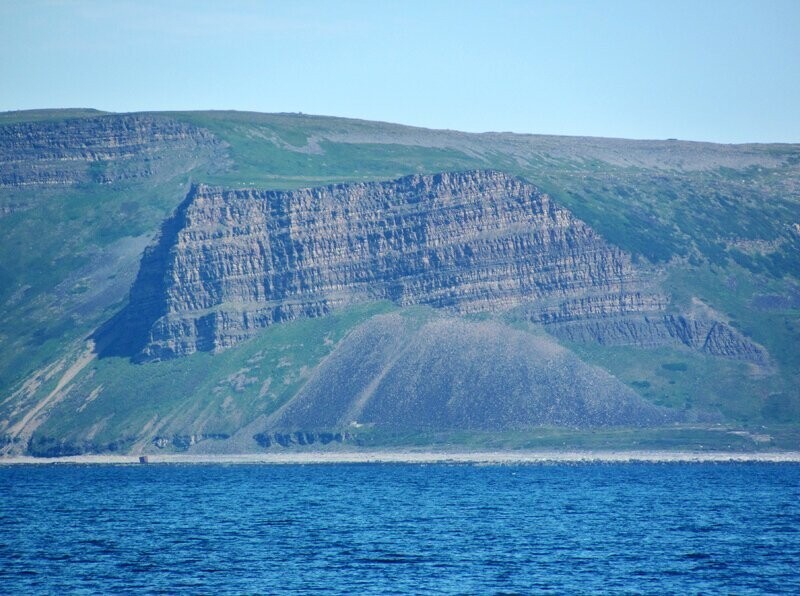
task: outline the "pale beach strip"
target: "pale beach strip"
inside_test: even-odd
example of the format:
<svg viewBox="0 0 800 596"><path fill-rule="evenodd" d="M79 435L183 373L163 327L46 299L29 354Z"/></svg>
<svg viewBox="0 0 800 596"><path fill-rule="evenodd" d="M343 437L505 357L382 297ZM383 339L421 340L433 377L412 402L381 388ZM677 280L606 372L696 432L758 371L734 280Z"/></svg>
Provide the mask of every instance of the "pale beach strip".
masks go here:
<svg viewBox="0 0 800 596"><path fill-rule="evenodd" d="M409 464L447 464L514 465L559 463L718 463L729 462L800 463L800 451L762 452L706 452L639 450L625 451L453 451L421 451L365 450L361 451L332 451L274 452L239 454L146 454L146 464L277 464L282 465L323 464L377 464L386 463ZM26 456L0 457L0 465L40 464L103 464L108 465L141 464L140 455L80 455L68 457L44 458Z"/></svg>

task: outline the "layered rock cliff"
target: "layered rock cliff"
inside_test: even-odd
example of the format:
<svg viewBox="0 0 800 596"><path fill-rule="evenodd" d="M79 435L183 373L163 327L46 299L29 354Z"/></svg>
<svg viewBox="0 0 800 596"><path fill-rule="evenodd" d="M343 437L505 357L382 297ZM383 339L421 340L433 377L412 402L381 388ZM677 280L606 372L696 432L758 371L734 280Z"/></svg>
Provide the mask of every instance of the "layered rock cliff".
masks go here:
<svg viewBox="0 0 800 596"><path fill-rule="evenodd" d="M123 316L127 336L135 337L133 349L146 358L160 358L231 346L267 325L300 317L319 316L341 306L363 300L388 299L404 305L421 303L465 312L506 310L525 302L573 301L591 294L613 296L618 303L634 303L623 296L640 289L641 277L626 254L602 241L593 231L525 182L494 171L412 176L389 182L342 185L285 192L243 190L231 191L197 185L164 228L158 243L145 253L138 279L131 292L131 306Z"/></svg>
<svg viewBox="0 0 800 596"><path fill-rule="evenodd" d="M99 116L50 121L24 122L0 125L0 187L40 187L95 183L106 184L127 179L146 178L171 169L180 161L182 170L203 162L222 149L222 143L209 132L166 117L141 114L116 115L112 114Z"/></svg>
<svg viewBox="0 0 800 596"><path fill-rule="evenodd" d="M351 431L370 441L368 425L382 425L391 433L428 424L484 430L540 424L604 425L706 420L701 413L717 413L725 423L794 426L800 418L798 317L792 301L798 278L798 145L721 146L692 143L456 133L303 115L223 112L124 115L50 111L0 115L0 450L44 454L138 449L242 452L260 445L325 443ZM550 194L552 202L528 185L497 175L492 192L482 172L277 193L197 187L187 195L191 179L228 187L285 189L481 168L512 169ZM663 418L614 400L630 394L692 416ZM618 383L588 371L574 358L552 358L545 352L558 344L608 371ZM130 305L95 335L98 352L135 358L94 358L86 335L122 307L130 286ZM395 333L394 319L371 320L387 312L423 320L418 328ZM136 363L201 350L217 351L251 336L223 352L140 365ZM371 302L375 298L437 305L439 310ZM503 316L455 316L481 310ZM262 330L263 324L305 317ZM743 366L729 357L769 366ZM654 351L626 346L669 346Z"/></svg>
<svg viewBox="0 0 800 596"><path fill-rule="evenodd" d="M652 314L641 316L615 316L574 321L548 326L548 330L554 335L562 339L579 342L595 342L609 346L625 346L654 347L666 345L683 345L698 351L714 355L740 359L765 364L768 357L764 349L746 338L733 328L721 322L708 319L693 319L680 314Z"/></svg>
<svg viewBox="0 0 800 596"><path fill-rule="evenodd" d="M158 243L146 251L128 308L106 328L117 336L100 340L107 353L128 354L140 359L159 359L229 347L272 324L301 317L314 317L358 301L387 299L402 305L423 304L463 313L520 310L527 319L555 326L569 339L599 339L577 329L574 323L637 315L648 326L647 314L664 312L669 300L654 283L651 272L633 267L630 256L608 243L530 184L496 171L407 176L394 181L332 186L292 191L225 190L201 185L194 187L171 219L165 223ZM673 337L662 332L665 342Z"/></svg>

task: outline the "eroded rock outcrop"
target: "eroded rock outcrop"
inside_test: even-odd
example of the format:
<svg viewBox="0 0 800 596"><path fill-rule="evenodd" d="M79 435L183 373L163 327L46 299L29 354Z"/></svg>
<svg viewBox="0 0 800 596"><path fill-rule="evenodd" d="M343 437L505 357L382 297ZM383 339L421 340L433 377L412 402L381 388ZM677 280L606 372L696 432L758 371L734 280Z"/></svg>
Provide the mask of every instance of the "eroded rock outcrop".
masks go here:
<svg viewBox="0 0 800 596"><path fill-rule="evenodd" d="M627 345L645 347L653 347L667 345L683 345L699 351L713 355L741 359L763 364L767 362L767 355L765 350L745 337L733 328L721 322L705 319L692 319L684 316L671 314L650 314L652 315L597 318L550 325L548 329L553 335L566 340L580 342L595 342L609 346Z"/></svg>
<svg viewBox="0 0 800 596"><path fill-rule="evenodd" d="M174 174L178 164L182 171L208 160L212 155L221 158L222 143L208 131L165 117L142 114L112 115L107 115L60 120L16 123L0 125L0 187L40 187L72 185L82 183L108 184L122 180L151 177L160 173Z"/></svg>
<svg viewBox="0 0 800 596"><path fill-rule="evenodd" d="M627 332L627 339L647 345L675 343L721 355L761 360L762 354L734 330L714 321L703 322L667 315L668 297L658 288L652 271L634 267L628 254L611 245L532 185L494 170L405 177L394 181L331 186L291 191L227 190L200 185L194 187L171 219L164 223L159 241L147 250L127 308L99 334L101 353L128 355L142 360L170 358L198 351L215 351L232 346L271 324L303 317L316 317L357 301L387 299L401 305L425 304L462 313L516 311L529 320L550 326L565 339L606 342ZM614 327L621 317L631 329Z"/></svg>
<svg viewBox="0 0 800 596"><path fill-rule="evenodd" d="M138 338L132 348L146 358L156 359L231 346L270 324L300 317L320 316L340 306L363 300L388 299L402 305L421 304L451 308L459 312L501 311L526 303L570 302L572 311L582 308L580 300L595 295L637 308L629 293L639 292L643 275L634 269L627 254L606 243L586 225L552 203L548 197L521 180L496 172L474 172L405 177L391 182L342 185L285 192L194 187L173 218L165 224L160 241L145 254L126 318L126 335Z"/></svg>
<svg viewBox="0 0 800 596"><path fill-rule="evenodd" d="M321 445L325 446L334 443L352 442L353 436L350 432L332 431L294 431L292 432L266 432L258 433L253 436L254 441L262 448L269 448L274 446L285 447Z"/></svg>

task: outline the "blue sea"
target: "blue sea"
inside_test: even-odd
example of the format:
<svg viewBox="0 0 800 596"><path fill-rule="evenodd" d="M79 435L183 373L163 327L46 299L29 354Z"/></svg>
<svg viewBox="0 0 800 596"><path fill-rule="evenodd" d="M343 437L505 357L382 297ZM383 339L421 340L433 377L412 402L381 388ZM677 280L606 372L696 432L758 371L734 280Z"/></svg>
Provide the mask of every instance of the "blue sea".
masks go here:
<svg viewBox="0 0 800 596"><path fill-rule="evenodd" d="M682 464L671 463L491 466L455 465L90 465L0 466L0 592L12 594L49 593L185 592L192 593L451 593L472 594L545 593L800 593L800 465L791 464Z"/></svg>

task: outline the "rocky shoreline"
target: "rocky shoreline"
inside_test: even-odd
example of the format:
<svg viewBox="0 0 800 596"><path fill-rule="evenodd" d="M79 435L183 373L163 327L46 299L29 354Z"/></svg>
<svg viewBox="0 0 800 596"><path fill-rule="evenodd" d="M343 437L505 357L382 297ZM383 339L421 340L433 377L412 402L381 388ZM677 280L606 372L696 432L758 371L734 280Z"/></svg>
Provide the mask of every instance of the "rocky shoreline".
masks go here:
<svg viewBox="0 0 800 596"><path fill-rule="evenodd" d="M87 455L53 458L38 458L26 456L10 457L0 457L0 465L51 464L137 465L168 464L244 464L289 465L320 464L458 464L491 465L629 463L800 463L800 451L760 452L708 452L643 450L621 451L585 451L575 450L553 451L418 451L363 450L359 451L313 451L286 453L220 454L178 454L148 455L144 461L137 455Z"/></svg>

